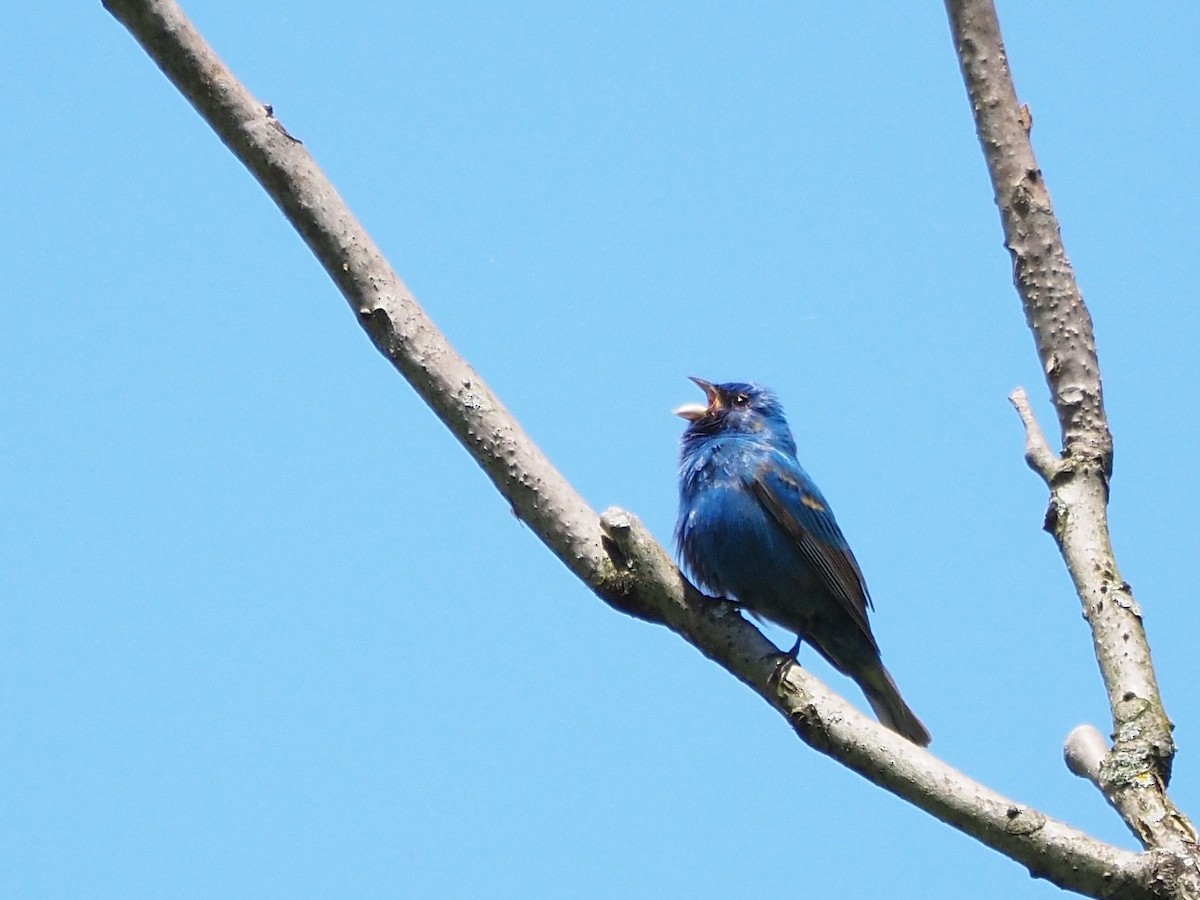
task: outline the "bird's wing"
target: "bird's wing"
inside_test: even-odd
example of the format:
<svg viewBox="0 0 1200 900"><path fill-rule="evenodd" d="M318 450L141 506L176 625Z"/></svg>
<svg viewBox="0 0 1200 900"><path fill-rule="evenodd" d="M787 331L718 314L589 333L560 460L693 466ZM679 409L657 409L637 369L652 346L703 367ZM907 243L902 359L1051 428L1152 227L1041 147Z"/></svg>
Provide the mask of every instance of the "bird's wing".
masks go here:
<svg viewBox="0 0 1200 900"><path fill-rule="evenodd" d="M750 485L757 499L790 538L829 593L867 636L872 638L866 614L871 603L863 575L843 535L819 490L794 462L776 457L761 464L756 471Z"/></svg>

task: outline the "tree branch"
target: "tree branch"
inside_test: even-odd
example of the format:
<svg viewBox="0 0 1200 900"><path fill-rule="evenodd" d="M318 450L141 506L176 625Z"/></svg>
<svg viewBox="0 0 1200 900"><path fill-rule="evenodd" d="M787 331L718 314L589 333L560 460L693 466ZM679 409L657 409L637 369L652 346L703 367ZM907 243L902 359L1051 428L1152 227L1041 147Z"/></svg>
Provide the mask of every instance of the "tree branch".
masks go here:
<svg viewBox="0 0 1200 900"><path fill-rule="evenodd" d="M1159 692L1139 606L1118 571L1110 539L1107 516L1108 484L1112 469L1112 441L1105 414L1092 324L1062 243L1059 225L1030 141L1031 115L1017 100L992 0L945 0L954 40L1013 265L1014 280L1042 363L1063 436L1061 460L1050 450L1021 390L1012 397L1027 431L1026 458L1052 491L1045 527L1055 537L1083 606L1113 713L1115 745L1098 768L1098 784L1144 846L1168 849L1188 857L1195 856L1196 830L1165 794L1175 748Z"/></svg>
<svg viewBox="0 0 1200 900"><path fill-rule="evenodd" d="M1062 461L1051 449L1039 424L1029 404L1028 397L1023 388L1018 388L1010 394L1009 399L1021 419L1026 431L1025 459L1031 468L1042 476L1049 485L1062 468Z"/></svg>
<svg viewBox="0 0 1200 900"><path fill-rule="evenodd" d="M469 365L454 352L296 138L234 78L172 0L105 0L105 6L129 31L275 201L337 285L372 340L478 462L519 517L582 581L618 610L668 626L755 691L782 714L803 740L871 780L1028 867L1031 872L1062 887L1100 897L1150 898L1172 859L1159 854L1137 854L1114 848L990 791L864 716L796 665L777 678L778 651L729 604L704 597L684 580L666 552L631 514L612 509L599 518L546 458Z"/></svg>
<svg viewBox="0 0 1200 900"><path fill-rule="evenodd" d="M612 508L602 515L602 523L622 558L646 588L657 591L666 624L747 685L780 712L806 743L880 786L1026 866L1031 874L1063 888L1098 897L1140 898L1159 897L1153 886L1160 880L1162 867L1174 865L1171 857L1132 853L1107 845L1071 827L997 794L859 712L799 666L788 666L782 678L777 677L779 653L772 643L742 619L734 604L707 600L682 578L666 553L630 513Z"/></svg>

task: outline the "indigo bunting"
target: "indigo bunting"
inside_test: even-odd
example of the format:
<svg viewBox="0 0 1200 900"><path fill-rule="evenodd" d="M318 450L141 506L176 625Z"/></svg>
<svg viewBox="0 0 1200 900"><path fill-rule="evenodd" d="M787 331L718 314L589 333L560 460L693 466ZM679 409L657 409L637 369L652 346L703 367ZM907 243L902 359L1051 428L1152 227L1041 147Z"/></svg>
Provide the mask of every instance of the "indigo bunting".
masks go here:
<svg viewBox="0 0 1200 900"><path fill-rule="evenodd" d="M681 562L699 585L796 634L798 640L788 655L792 660L805 640L837 669L857 682L882 724L920 746L928 746L932 736L904 701L884 666L866 614L871 605L863 575L823 495L798 462L795 442L777 397L765 387L743 383L714 384L695 378L691 379L706 393L707 404L687 404L674 412L689 421L681 445L680 508L675 537Z"/></svg>

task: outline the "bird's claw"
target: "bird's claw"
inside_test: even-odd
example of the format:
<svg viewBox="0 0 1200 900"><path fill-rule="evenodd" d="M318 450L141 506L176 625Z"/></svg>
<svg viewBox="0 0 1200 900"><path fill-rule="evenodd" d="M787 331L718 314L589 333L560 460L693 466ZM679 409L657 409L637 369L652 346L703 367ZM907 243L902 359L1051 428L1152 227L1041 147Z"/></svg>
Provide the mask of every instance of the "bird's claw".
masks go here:
<svg viewBox="0 0 1200 900"><path fill-rule="evenodd" d="M773 689L777 689L782 683L788 667L793 664L798 665L798 654L803 639L797 638L796 642L790 650L780 655L777 663L768 679L768 685Z"/></svg>

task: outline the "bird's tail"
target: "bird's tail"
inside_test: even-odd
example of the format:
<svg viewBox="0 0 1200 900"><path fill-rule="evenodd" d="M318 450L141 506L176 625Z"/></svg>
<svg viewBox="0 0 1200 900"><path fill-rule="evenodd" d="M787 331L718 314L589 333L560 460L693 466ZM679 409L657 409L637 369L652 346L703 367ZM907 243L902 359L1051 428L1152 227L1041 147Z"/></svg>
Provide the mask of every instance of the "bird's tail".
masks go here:
<svg viewBox="0 0 1200 900"><path fill-rule="evenodd" d="M882 663L876 661L873 665L861 669L856 680L863 691L871 707L882 724L916 744L923 747L928 746L932 739L928 730L902 698L896 685Z"/></svg>

